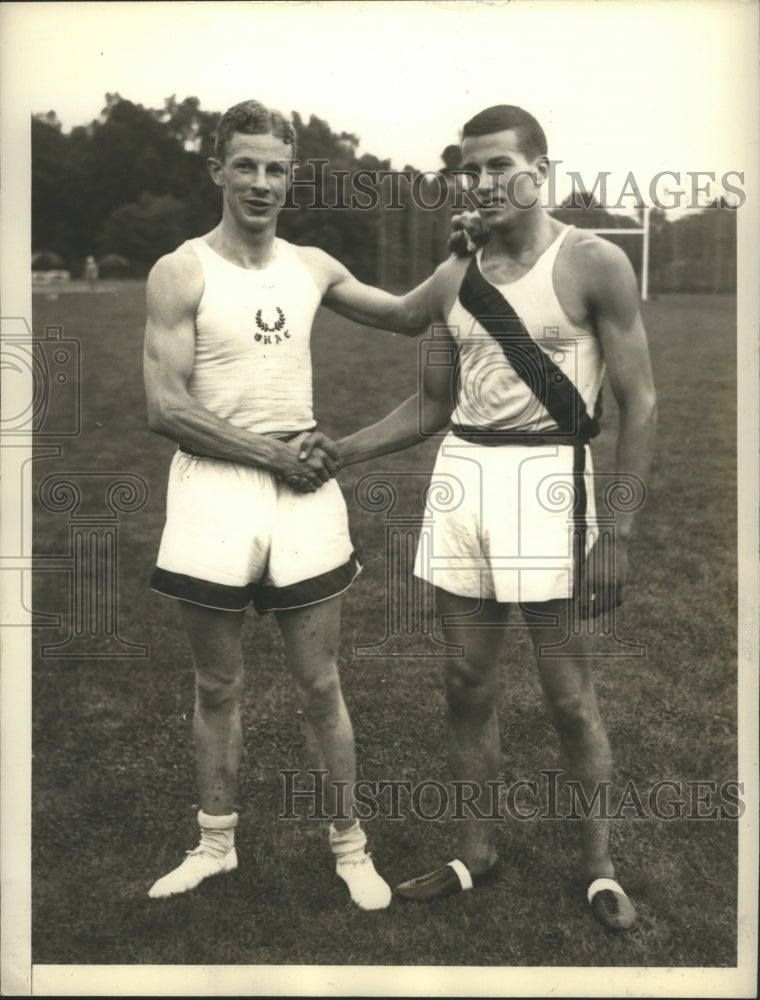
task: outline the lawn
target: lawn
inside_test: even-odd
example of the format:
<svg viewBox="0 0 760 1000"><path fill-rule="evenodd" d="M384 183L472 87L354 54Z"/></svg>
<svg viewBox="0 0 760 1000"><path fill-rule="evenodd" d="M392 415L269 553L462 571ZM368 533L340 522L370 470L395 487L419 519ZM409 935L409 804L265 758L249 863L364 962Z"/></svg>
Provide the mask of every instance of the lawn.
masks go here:
<svg viewBox="0 0 760 1000"><path fill-rule="evenodd" d="M396 904L378 914L356 914L333 878L324 822L281 819L283 783L279 770L307 767L301 719L287 678L275 622L250 615L244 632L248 679L244 708L245 754L239 789L239 872L207 883L186 897L151 902L146 889L194 844L196 805L191 737L193 686L189 656L174 605L147 588L163 522L166 473L173 446L146 430L140 368L144 311L142 286L126 282L88 293L34 296L34 335L55 324L81 343L82 381L81 432L61 441L62 457L35 461L35 484L54 474L92 485L129 473L149 487L142 509L118 514L117 627L84 637L79 649L109 656L59 656L71 629L70 580L65 557L54 571L40 563L34 586L34 610L61 616L60 627L37 628L33 647L33 961L38 964L586 966L732 967L737 957L737 823L729 819L661 819L629 809L614 823L613 848L621 879L639 907L640 925L626 937L608 935L590 918L577 876L578 824L508 820L499 826L499 846L506 863L499 886L419 909ZM724 783L737 778L735 302L729 297L667 296L644 304L660 403L660 432L633 565L634 581L616 620L616 635L645 654L600 658L597 687L615 753L615 788L619 795L630 781L643 791L662 780ZM365 558L365 573L345 598L340 659L345 694L355 727L360 775L369 780L446 781L444 712L435 641L418 622L393 632L387 595L388 540L415 531L436 443L341 472L355 542ZM324 431L338 436L381 415L414 390L418 342L359 328L324 311L318 317L313 344L317 413ZM500 708L504 781L543 780L540 771L559 767L555 739L544 713L525 631L516 623L504 654ZM406 808L404 821L379 817L366 824L377 866L392 884L453 856L452 822L424 820ZM45 509L35 503L35 548L37 556L66 556L78 516L92 544L114 526L85 513ZM596 470L610 470L616 411L608 393L605 431L595 447ZM367 501L368 475L388 482L398 495L393 511ZM50 418L63 420L66 402L53 398Z"/></svg>

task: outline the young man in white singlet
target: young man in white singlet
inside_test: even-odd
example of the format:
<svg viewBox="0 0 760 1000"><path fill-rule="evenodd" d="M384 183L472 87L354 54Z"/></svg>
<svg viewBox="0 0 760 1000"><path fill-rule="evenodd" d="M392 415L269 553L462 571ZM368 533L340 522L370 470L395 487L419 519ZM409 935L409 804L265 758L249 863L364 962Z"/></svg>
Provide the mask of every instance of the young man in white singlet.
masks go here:
<svg viewBox="0 0 760 1000"><path fill-rule="evenodd" d="M233 870L238 865L234 844L236 782L242 746L239 704L244 674L240 640L245 607L252 601L259 612L274 612L284 640L287 661L307 722L310 737L326 771L326 811L336 816L334 782L347 789L343 814L351 816L351 790L355 777L353 733L340 688L336 659L341 597L360 570L349 536L345 503L335 479L330 443L317 434L310 458L299 461L297 440L314 427L309 339L315 312L321 303L356 321L412 335L428 326L427 288L399 298L361 284L340 264L319 249L294 246L276 237L276 222L293 177L296 133L284 117L253 100L229 108L220 122L210 172L223 197L222 223L204 237L191 240L157 262L148 279L144 367L150 429L180 444L170 471L166 523L151 586L179 602L195 665L196 701L193 724L200 793L200 842L179 867L155 882L148 895L163 898L195 888L205 877ZM357 821L335 819L328 834L337 870L360 909L387 907L392 894L365 851L366 837Z"/></svg>
<svg viewBox="0 0 760 1000"><path fill-rule="evenodd" d="M478 254L449 259L436 270L431 290L432 320L446 331L435 336L420 391L380 422L338 442L340 465L351 464L410 446L451 421L431 479L453 490L448 510L435 509L435 490L429 491L425 545L420 545L414 572L434 585L441 637L465 653L446 661L450 768L454 779L475 782L481 790L475 801L482 817L497 815L487 782L499 780L500 746L496 708L499 683L498 664L510 605L518 604L530 631L549 715L558 733L564 772L581 782L587 801L611 776L611 751L595 698L591 669L593 649L578 618L608 614L622 599L635 512L617 515L612 558L603 557L608 538L595 541L594 496L589 441L599 431L599 393L605 368L620 411L615 474L645 479L655 419L655 396L635 277L624 254L606 240L555 221L540 204L539 194L549 170L545 133L533 117L515 106L500 105L481 112L463 128L462 166L479 177L480 214L491 236ZM471 816L459 823L459 857L443 867L398 886L394 892L402 899L430 900L492 880L498 872L494 820ZM609 850L609 820L593 810L583 824L582 876L593 912L609 930L627 930L635 924L636 909L617 881Z"/></svg>

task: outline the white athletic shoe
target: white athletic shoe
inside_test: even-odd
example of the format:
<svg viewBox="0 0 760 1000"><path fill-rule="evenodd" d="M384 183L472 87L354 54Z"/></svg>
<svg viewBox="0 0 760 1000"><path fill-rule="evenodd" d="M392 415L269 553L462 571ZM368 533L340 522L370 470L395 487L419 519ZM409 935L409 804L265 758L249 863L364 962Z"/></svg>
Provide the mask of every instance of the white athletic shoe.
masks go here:
<svg viewBox="0 0 760 1000"><path fill-rule="evenodd" d="M184 861L175 869L155 882L148 894L151 898L167 897L195 889L205 878L235 870L238 864L236 851L233 846L223 857L217 858L199 849L188 852Z"/></svg>
<svg viewBox="0 0 760 1000"><path fill-rule="evenodd" d="M363 849L338 857L336 865L336 873L347 884L352 900L362 910L373 910L386 908L390 904L392 894L389 886L376 871L370 856Z"/></svg>

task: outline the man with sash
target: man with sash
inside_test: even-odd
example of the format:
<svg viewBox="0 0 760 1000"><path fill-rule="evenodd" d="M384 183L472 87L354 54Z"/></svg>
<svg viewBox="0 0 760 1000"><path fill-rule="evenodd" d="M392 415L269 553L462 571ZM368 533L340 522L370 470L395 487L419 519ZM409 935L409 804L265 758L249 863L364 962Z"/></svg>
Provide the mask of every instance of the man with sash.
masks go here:
<svg viewBox="0 0 760 1000"><path fill-rule="evenodd" d="M500 104L478 114L463 127L462 169L478 176L479 217L489 239L477 252L450 258L436 270L431 290L434 333L424 366L421 390L381 421L338 442L340 463L352 464L413 445L452 422L440 448L431 482L451 489L451 504L434 504L432 488L414 573L433 585L441 637L464 655L452 655L445 663L450 765L453 779L476 783L473 814L458 823L458 857L444 866L396 887L397 898L428 901L494 880L499 868L492 795L501 765L498 720L499 659L511 605L519 607L532 640L549 715L558 735L564 771L580 782L588 803L613 773L610 747L597 705L591 671L593 651L580 620L607 614L623 600L635 512L618 515L613 538L596 535L590 440L600 432L600 392L605 371L620 411L615 472L627 482L644 480L648 466L655 419L655 396L635 276L623 251L603 239L554 220L540 204L540 190L549 173L546 138L537 120L520 108ZM592 810L583 821L581 874L592 911L610 930L628 930L636 921L635 907L617 880L609 849L609 819Z"/></svg>

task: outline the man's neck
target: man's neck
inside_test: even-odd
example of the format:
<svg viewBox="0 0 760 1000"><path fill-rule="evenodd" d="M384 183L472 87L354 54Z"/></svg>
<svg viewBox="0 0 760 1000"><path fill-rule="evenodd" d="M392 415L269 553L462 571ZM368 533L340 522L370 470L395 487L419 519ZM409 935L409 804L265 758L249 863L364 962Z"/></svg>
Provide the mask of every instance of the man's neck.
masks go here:
<svg viewBox="0 0 760 1000"><path fill-rule="evenodd" d="M483 257L505 256L517 260L539 254L553 241L555 234L555 227L551 218L541 207L533 211L527 211L517 217L510 226L502 228L492 228L489 240Z"/></svg>
<svg viewBox="0 0 760 1000"><path fill-rule="evenodd" d="M276 230L275 226L256 232L242 230L232 222L223 218L219 226L209 234L208 241L214 250L230 262L244 268L256 269L263 268L275 258L275 246Z"/></svg>

